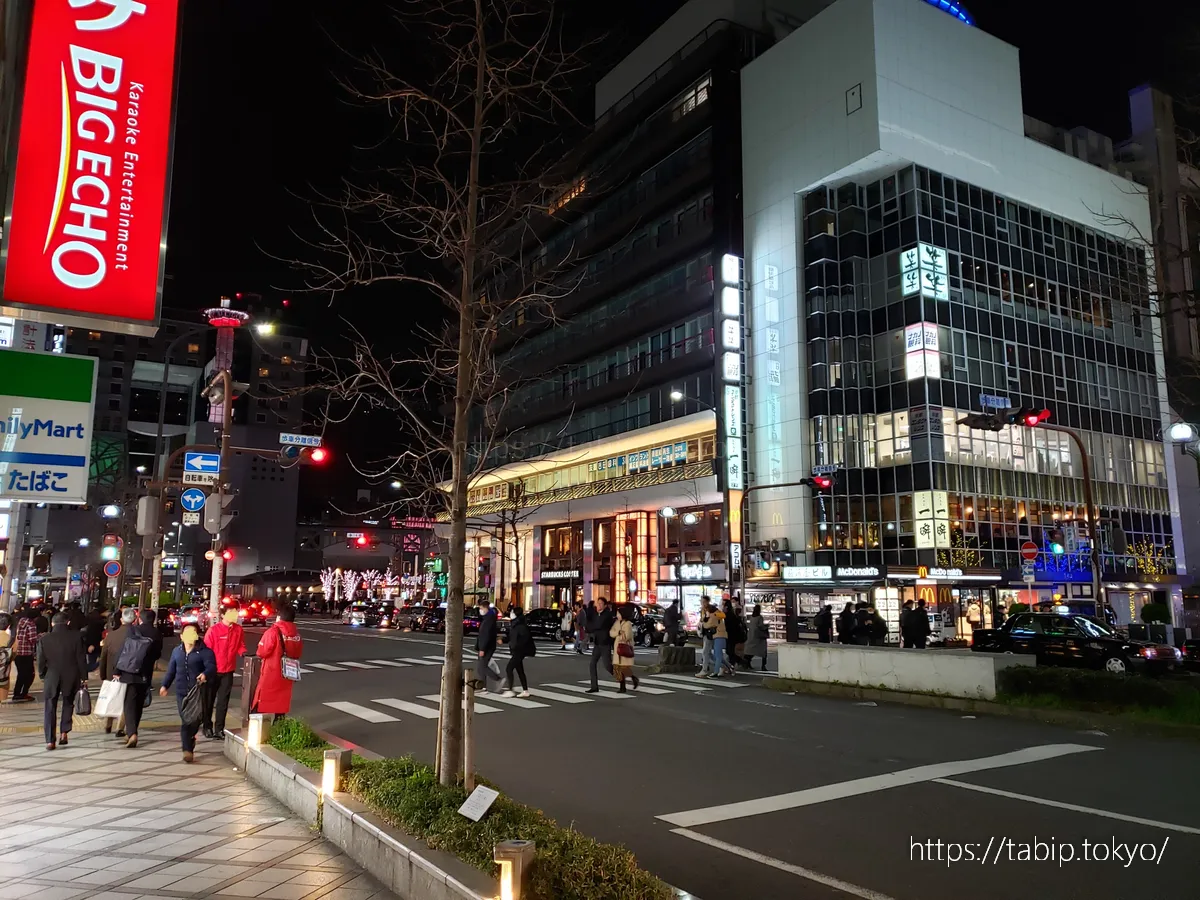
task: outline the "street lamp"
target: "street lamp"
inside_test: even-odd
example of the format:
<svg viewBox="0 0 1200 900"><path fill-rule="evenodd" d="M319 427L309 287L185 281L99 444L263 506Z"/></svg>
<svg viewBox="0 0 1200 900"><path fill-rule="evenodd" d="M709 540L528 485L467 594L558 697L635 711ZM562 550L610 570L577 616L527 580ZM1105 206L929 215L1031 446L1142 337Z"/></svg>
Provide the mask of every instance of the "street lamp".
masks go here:
<svg viewBox="0 0 1200 900"><path fill-rule="evenodd" d="M1172 442L1182 444L1189 444L1200 440L1200 428L1193 424L1181 421L1173 424L1167 428L1166 438Z"/></svg>
<svg viewBox="0 0 1200 900"><path fill-rule="evenodd" d="M394 480L390 482L390 488L394 490L398 490L402 487L402 483L398 480Z"/></svg>
<svg viewBox="0 0 1200 900"><path fill-rule="evenodd" d="M258 334L262 336L269 336L275 333L276 328L275 323L267 321L255 323L255 329Z"/></svg>
<svg viewBox="0 0 1200 900"><path fill-rule="evenodd" d="M147 473L147 467L144 465L138 465L135 469L136 473L140 475Z"/></svg>
<svg viewBox="0 0 1200 900"><path fill-rule="evenodd" d="M83 537L78 540L78 546L82 548L86 548L90 545L90 541L87 537Z"/></svg>
<svg viewBox="0 0 1200 900"><path fill-rule="evenodd" d="M676 509L670 506L662 507L659 512L662 517L669 519L675 517L677 513Z"/></svg>
<svg viewBox="0 0 1200 900"><path fill-rule="evenodd" d="M669 395L670 399L674 402L678 402L682 400L684 396L683 392L678 389L672 389Z"/></svg>
<svg viewBox="0 0 1200 900"><path fill-rule="evenodd" d="M99 513L102 518L111 519L120 517L122 512L121 507L115 504L109 504L100 508Z"/></svg>

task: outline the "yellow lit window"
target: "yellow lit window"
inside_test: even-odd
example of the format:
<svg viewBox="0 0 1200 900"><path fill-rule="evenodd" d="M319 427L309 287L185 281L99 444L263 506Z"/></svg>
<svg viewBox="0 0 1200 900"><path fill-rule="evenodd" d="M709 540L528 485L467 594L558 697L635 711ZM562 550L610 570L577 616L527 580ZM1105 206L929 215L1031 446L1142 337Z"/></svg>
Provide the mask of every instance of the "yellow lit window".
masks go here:
<svg viewBox="0 0 1200 900"><path fill-rule="evenodd" d="M190 354L194 354L199 353L200 348L198 343L189 343L187 346L187 352Z"/></svg>
<svg viewBox="0 0 1200 900"><path fill-rule="evenodd" d="M269 368L263 367L258 370L259 377L269 377L270 373Z"/></svg>
<svg viewBox="0 0 1200 900"><path fill-rule="evenodd" d="M90 340L97 341L102 339L102 333L95 331L88 331L88 339Z"/></svg>
<svg viewBox="0 0 1200 900"><path fill-rule="evenodd" d="M284 365L292 365L292 357L285 355L280 358L280 362Z"/></svg>

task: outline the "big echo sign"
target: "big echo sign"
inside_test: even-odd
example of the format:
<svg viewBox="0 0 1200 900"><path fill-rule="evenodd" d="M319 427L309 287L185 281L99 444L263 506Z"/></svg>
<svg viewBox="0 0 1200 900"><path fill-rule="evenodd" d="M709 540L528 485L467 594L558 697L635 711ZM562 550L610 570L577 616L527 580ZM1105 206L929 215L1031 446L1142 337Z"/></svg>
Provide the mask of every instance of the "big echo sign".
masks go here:
<svg viewBox="0 0 1200 900"><path fill-rule="evenodd" d="M33 6L10 218L4 232L3 312L28 319L152 335L156 329L160 303L171 154L179 0L39 0Z"/></svg>

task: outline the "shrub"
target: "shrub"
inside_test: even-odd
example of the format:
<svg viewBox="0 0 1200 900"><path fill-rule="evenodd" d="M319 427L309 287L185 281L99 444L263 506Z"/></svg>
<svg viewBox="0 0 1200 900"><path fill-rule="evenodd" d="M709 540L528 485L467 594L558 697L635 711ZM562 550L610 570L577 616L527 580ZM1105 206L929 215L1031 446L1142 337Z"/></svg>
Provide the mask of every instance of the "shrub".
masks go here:
<svg viewBox="0 0 1200 900"><path fill-rule="evenodd" d="M1165 603L1154 602L1145 604L1140 611L1140 616L1143 622L1147 624L1161 623L1166 624L1170 624L1170 613L1168 607Z"/></svg>
<svg viewBox="0 0 1200 900"><path fill-rule="evenodd" d="M432 768L409 757L372 761L355 758L341 788L373 808L383 818L412 835L494 877L499 873L491 855L495 844L504 839L525 839L537 842L536 863L531 870L525 895L535 900L673 900L673 892L665 883L638 866L633 853L622 847L601 843L570 828L563 828L539 811L500 795L479 824L457 814L468 793L460 786L444 787L438 781ZM268 744L309 767L320 770L323 751L331 746L299 720L285 719L273 726Z"/></svg>
<svg viewBox="0 0 1200 900"><path fill-rule="evenodd" d="M1129 714L1181 724L1200 725L1200 691L1188 681L1117 675L1098 671L1053 667L1036 667L1014 666L1002 670L997 674L998 701L1040 707L1081 709L1088 711Z"/></svg>

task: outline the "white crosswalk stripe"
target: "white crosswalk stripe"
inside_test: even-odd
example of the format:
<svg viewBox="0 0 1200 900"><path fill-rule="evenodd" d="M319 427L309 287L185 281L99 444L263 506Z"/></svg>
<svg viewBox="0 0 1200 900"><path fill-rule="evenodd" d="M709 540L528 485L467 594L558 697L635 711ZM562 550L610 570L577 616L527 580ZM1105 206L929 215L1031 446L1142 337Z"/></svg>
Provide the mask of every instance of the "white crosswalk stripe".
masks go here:
<svg viewBox="0 0 1200 900"><path fill-rule="evenodd" d="M529 709L548 708L549 704L542 703L519 697L506 697L488 692L487 697L489 702L494 702L519 708Z"/></svg>
<svg viewBox="0 0 1200 900"><path fill-rule="evenodd" d="M438 709L432 709L418 704L403 700L392 698L383 698L373 700L372 702L402 711L408 712L427 719L437 719L439 715Z"/></svg>
<svg viewBox="0 0 1200 900"><path fill-rule="evenodd" d="M401 658L405 662L412 664L425 666L434 665L438 665L442 662L441 658L434 658L438 661L432 661L428 659L414 658L404 657L406 658Z"/></svg>
<svg viewBox="0 0 1200 900"><path fill-rule="evenodd" d="M322 663L312 663L310 664L313 668L325 671L344 671L344 669L339 666Z"/></svg>
<svg viewBox="0 0 1200 900"><path fill-rule="evenodd" d="M346 701L326 702L324 705L374 724L401 721L397 718L370 708Z"/></svg>
<svg viewBox="0 0 1200 900"><path fill-rule="evenodd" d="M591 698L585 697L580 697L568 694L557 694L538 688L530 688L529 692L532 696L555 701L567 704L580 704L593 702Z"/></svg>
<svg viewBox="0 0 1200 900"><path fill-rule="evenodd" d="M702 679L705 686L709 687L714 686L724 688L742 688L748 686L744 683L735 682L731 677L715 678ZM694 676L690 676L667 674L659 674L655 676L656 681L661 680L666 680L673 683L677 682L681 683L694 684L696 683Z"/></svg>
<svg viewBox="0 0 1200 900"><path fill-rule="evenodd" d="M661 676L650 677L649 675L641 678L642 684L658 687L668 688L672 690L679 690L690 691L696 693L708 692L710 690L706 685L704 680L699 680L695 683L690 684L685 682L679 682L659 680Z"/></svg>
<svg viewBox="0 0 1200 900"><path fill-rule="evenodd" d="M342 661L338 664L345 667L357 669L378 669L380 666L353 661Z"/></svg>
<svg viewBox="0 0 1200 900"><path fill-rule="evenodd" d="M302 675L305 674L312 674L313 670L308 668L303 667L299 667L299 671Z"/></svg>
<svg viewBox="0 0 1200 900"><path fill-rule="evenodd" d="M409 663L397 660L371 659L366 662L380 666L400 668L407 667Z"/></svg>
<svg viewBox="0 0 1200 900"><path fill-rule="evenodd" d="M647 687L643 686L638 688L638 692L650 695L667 695L673 693L673 691L654 687ZM603 689L620 690L620 684L605 681L601 681L597 683ZM581 680L579 684L591 684L586 680ZM627 690L632 690L632 682L627 688Z"/></svg>
<svg viewBox="0 0 1200 900"><path fill-rule="evenodd" d="M496 707L488 706L476 700L474 707L475 713L495 713L504 711ZM439 695L433 694L428 695L419 695L418 699L428 700L437 703L441 701ZM465 710L466 704L466 698L464 697L463 705ZM488 699L492 699L492 695L488 694Z"/></svg>
<svg viewBox="0 0 1200 900"><path fill-rule="evenodd" d="M547 687L583 694L590 693L590 689L585 688L575 685L560 683L547 683ZM594 696L609 699L630 699L632 695L628 694L601 692L597 692Z"/></svg>

